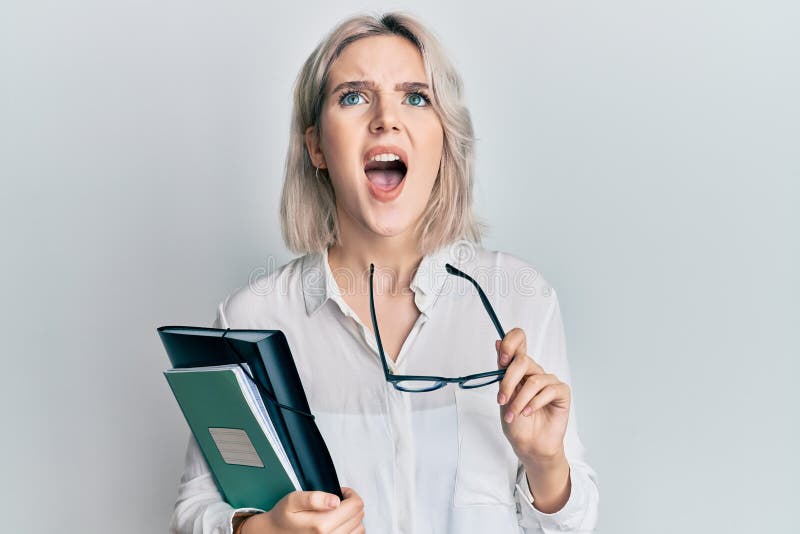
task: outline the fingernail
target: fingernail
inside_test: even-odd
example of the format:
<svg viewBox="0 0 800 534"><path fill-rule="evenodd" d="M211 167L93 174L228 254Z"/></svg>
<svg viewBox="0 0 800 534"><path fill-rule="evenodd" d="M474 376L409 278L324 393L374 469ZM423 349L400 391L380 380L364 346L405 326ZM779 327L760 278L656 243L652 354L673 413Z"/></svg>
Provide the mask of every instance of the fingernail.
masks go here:
<svg viewBox="0 0 800 534"><path fill-rule="evenodd" d="M512 422L514 416L513 412L509 411L505 416L505 421L508 423Z"/></svg>
<svg viewBox="0 0 800 534"><path fill-rule="evenodd" d="M327 499L327 503L330 508L334 508L338 507L339 501L339 499L335 496L329 496Z"/></svg>
<svg viewBox="0 0 800 534"><path fill-rule="evenodd" d="M500 356L500 363L503 365L507 364L510 360L510 356L504 353L501 353Z"/></svg>
<svg viewBox="0 0 800 534"><path fill-rule="evenodd" d="M522 415L527 416L532 412L532 408L529 406L523 410Z"/></svg>
<svg viewBox="0 0 800 534"><path fill-rule="evenodd" d="M499 404L504 404L506 400L506 397L504 393L500 392L498 395L497 399Z"/></svg>

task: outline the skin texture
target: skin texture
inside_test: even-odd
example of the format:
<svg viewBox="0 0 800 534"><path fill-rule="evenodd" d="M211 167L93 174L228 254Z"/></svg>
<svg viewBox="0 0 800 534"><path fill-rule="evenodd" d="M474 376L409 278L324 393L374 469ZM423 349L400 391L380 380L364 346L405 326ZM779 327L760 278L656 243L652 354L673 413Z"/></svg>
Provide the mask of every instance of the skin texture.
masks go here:
<svg viewBox="0 0 800 534"><path fill-rule="evenodd" d="M356 492L350 488L342 487L344 500L340 502L337 496L319 491L292 492L279 501L269 512L253 515L244 522L240 530L240 534L317 534L321 533L342 534L361 534L365 532L362 522L364 514L363 509L363 502Z"/></svg>
<svg viewBox="0 0 800 534"><path fill-rule="evenodd" d="M379 313L381 335L388 357L394 360L419 314L409 285L422 258L416 251L417 236L412 231L427 205L440 165L444 141L442 123L432 106L419 97L420 91L433 100L432 91L397 89L397 83L427 81L421 54L413 44L400 36L371 36L349 44L331 67L318 129L310 126L306 132L306 146L314 166L327 170L335 192L342 243L329 248L329 262L344 299L365 325L371 329L368 290L369 263L375 263L375 306ZM527 353L524 331L516 327L495 343L499 367L509 367L505 378L498 384L498 400L504 433L524 465L537 508L547 514L561 509L570 495L569 467L563 447L571 397L569 386L544 371ZM242 525L242 534L290 532L332 532L339 534L363 533L363 501L348 487L343 501L334 509L326 508L325 498L332 495L321 492L293 492L286 496L271 511L248 518ZM387 203L371 196L364 171L364 154L376 145L398 145L408 154L408 169L402 194ZM344 81L370 80L374 87L345 94L333 90Z"/></svg>
<svg viewBox="0 0 800 534"><path fill-rule="evenodd" d="M398 36L373 36L356 41L347 47L331 68L326 96L321 115L321 137L312 126L306 133L307 146L313 162L319 168L328 169L336 195L339 221L347 250L341 255L362 260L381 258L387 253L392 267L399 267L414 255L412 227L422 214L437 176L442 155L443 133L441 122L433 108L417 96L394 88L398 82L427 82L421 54L411 42ZM364 156L368 149L378 145L396 145L404 149L408 157L408 169L403 190L399 197L388 203L378 201L370 195L364 170ZM332 92L341 82L369 79L379 86L377 91L362 91L339 103L341 94ZM391 262L399 254L403 259ZM432 92L424 90L431 97Z"/></svg>
<svg viewBox="0 0 800 534"><path fill-rule="evenodd" d="M506 333L504 338L495 342L499 368L507 368L506 375L499 383L498 400L503 431L525 468L529 487L534 498L534 506L542 512L553 513L561 509L567 502L571 492L570 469L564 450L563 442L566 431L571 401L571 390L568 384L561 382L556 375L545 373L543 368L527 353L526 338L523 329L515 328Z"/></svg>
<svg viewBox="0 0 800 534"><path fill-rule="evenodd" d="M375 263L375 306L378 311L383 344L389 360L395 359L419 315L409 286L421 257L416 251L417 236L413 234L413 226L423 214L439 171L444 139L443 128L437 112L420 95L433 98L432 90L420 89L418 93L396 85L407 82L428 83L421 53L411 42L399 36L373 36L358 40L347 47L331 68L320 120L321 133L310 127L306 132L306 144L313 163L320 168L327 169L335 191L342 244L329 248L329 263L345 300L365 325L372 329L369 312L368 285L369 263ZM379 145L394 145L404 150L407 156L407 170L401 195L389 202L378 201L370 194L364 169L364 156L369 149ZM350 93L342 103L343 93L334 91L342 82L368 80L375 84L374 88Z"/></svg>

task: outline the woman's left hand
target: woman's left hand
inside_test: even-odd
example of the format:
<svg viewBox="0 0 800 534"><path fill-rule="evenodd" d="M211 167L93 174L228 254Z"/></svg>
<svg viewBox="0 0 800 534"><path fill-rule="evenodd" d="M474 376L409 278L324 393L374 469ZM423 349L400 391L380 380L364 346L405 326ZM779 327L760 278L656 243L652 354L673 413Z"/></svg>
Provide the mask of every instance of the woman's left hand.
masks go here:
<svg viewBox="0 0 800 534"><path fill-rule="evenodd" d="M498 400L504 433L518 457L523 461L546 461L564 453L564 438L566 431L571 400L571 391L569 385L560 381L555 375L545 373L543 368L527 355L526 338L523 329L515 328L507 332L504 338L495 342L498 355L498 366L507 368L505 376L499 383Z"/></svg>

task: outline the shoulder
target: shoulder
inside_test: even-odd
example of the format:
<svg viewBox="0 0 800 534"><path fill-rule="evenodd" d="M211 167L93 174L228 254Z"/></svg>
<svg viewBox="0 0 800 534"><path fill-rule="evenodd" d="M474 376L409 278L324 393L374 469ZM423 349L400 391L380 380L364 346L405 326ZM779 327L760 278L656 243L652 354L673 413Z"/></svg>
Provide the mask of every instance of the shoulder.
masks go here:
<svg viewBox="0 0 800 534"><path fill-rule="evenodd" d="M563 368L566 359L564 331L559 302L555 289L534 264L517 255L495 250L486 249L477 251L475 266L493 270L497 281L495 288L484 289L493 305L497 307L498 316L506 332L514 328L520 328L525 332L528 354L549 372L555 372L569 380L569 372ZM494 295L489 294L490 289L494 291Z"/></svg>
<svg viewBox="0 0 800 534"><path fill-rule="evenodd" d="M534 297L545 298L555 294L555 290L549 281L534 264L518 255L503 251L476 246L474 259L463 264L472 268L480 278L475 278L480 284L484 279L491 290L493 285L501 297L518 298Z"/></svg>
<svg viewBox="0 0 800 534"><path fill-rule="evenodd" d="M276 320L282 317L288 318L300 312L305 312L305 302L303 298L302 280L304 269L312 254L297 257L278 267L270 270L269 265L253 270L245 283L234 290L218 304L218 312L230 328L256 329L276 328Z"/></svg>
<svg viewBox="0 0 800 534"><path fill-rule="evenodd" d="M558 299L555 288L534 263L518 255L508 252L476 246L474 259L464 263L464 270L470 269L474 273L473 277L479 283L490 300L506 318L502 325L508 330L514 327L519 327L529 334L533 334L543 329L559 309Z"/></svg>

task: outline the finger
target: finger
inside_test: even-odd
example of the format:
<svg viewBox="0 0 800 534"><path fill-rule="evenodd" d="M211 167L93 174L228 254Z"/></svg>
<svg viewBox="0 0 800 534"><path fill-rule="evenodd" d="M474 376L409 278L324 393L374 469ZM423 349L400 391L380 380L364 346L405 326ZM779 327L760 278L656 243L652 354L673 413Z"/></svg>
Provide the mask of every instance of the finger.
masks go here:
<svg viewBox="0 0 800 534"><path fill-rule="evenodd" d="M535 373L545 373L545 369L529 355L525 354L526 358L529 360L529 364ZM504 367L500 363L500 357L498 353L498 367L500 368ZM512 364L514 360L517 359L516 356L512 356Z"/></svg>
<svg viewBox="0 0 800 534"><path fill-rule="evenodd" d="M363 511L364 507L363 500L353 491L351 496L343 501L337 510L330 512L330 516L328 519L328 527L325 532L334 531L338 533L340 528L343 533L348 533L355 528L363 518Z"/></svg>
<svg viewBox="0 0 800 534"><path fill-rule="evenodd" d="M351 487L341 487L343 497L345 501L355 500L360 502L363 507L363 501L359 494Z"/></svg>
<svg viewBox="0 0 800 534"><path fill-rule="evenodd" d="M363 509L364 504L362 499L358 493L353 489L349 487L342 487L342 494L344 498L338 509L343 509L343 513L347 516L355 511Z"/></svg>
<svg viewBox="0 0 800 534"><path fill-rule="evenodd" d="M498 353L498 362L501 367L509 364L516 353L520 352L527 354L526 337L524 331L519 328L514 328L507 332L505 337L500 341Z"/></svg>
<svg viewBox="0 0 800 534"><path fill-rule="evenodd" d="M360 498L359 494L352 488L344 486L341 486L340 488L342 492L342 496L346 499L353 498L353 497Z"/></svg>
<svg viewBox="0 0 800 534"><path fill-rule="evenodd" d="M293 512L306 511L326 511L336 509L340 504L338 496L330 493L319 491L297 491L290 494L287 503L288 510Z"/></svg>
<svg viewBox="0 0 800 534"><path fill-rule="evenodd" d="M511 422L529 403L543 388L550 384L555 384L559 382L556 376L551 374L534 374L527 377L523 385L513 396L509 402L505 417L506 422Z"/></svg>
<svg viewBox="0 0 800 534"><path fill-rule="evenodd" d="M503 405L509 402L512 398L523 377L540 373L533 364L535 363L530 358L525 355L517 355L512 361L510 365L507 367L505 375L499 384L498 403Z"/></svg>
<svg viewBox="0 0 800 534"><path fill-rule="evenodd" d="M543 388L531 401L528 406L522 411L523 415L529 415L535 411L551 404L556 405L567 410L569 406L569 397L570 393L569 386L562 382L551 384Z"/></svg>
<svg viewBox="0 0 800 534"><path fill-rule="evenodd" d="M332 530L332 534L349 534L359 527L362 523L364 516L364 512L362 508L356 515L346 518L345 522L338 526Z"/></svg>

